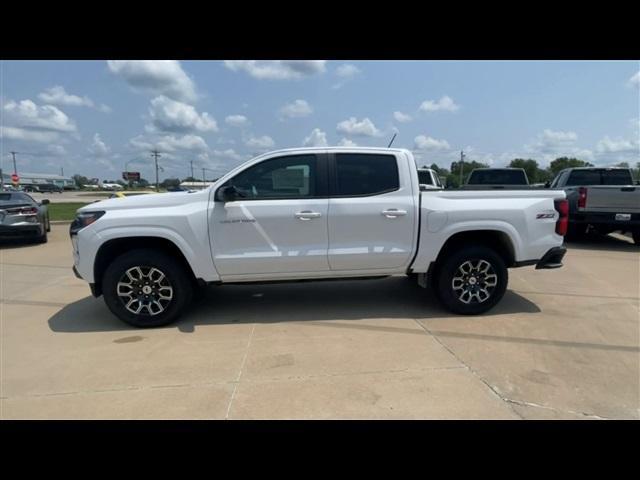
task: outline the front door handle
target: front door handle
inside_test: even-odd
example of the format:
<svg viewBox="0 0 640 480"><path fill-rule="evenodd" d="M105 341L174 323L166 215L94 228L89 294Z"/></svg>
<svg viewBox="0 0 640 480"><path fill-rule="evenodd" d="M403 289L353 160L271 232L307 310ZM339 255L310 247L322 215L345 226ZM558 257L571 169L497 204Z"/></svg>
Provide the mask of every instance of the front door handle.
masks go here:
<svg viewBox="0 0 640 480"><path fill-rule="evenodd" d="M302 212L297 212L293 215L298 219L306 221L315 218L321 217L321 213L319 212L307 211L300 211Z"/></svg>
<svg viewBox="0 0 640 480"><path fill-rule="evenodd" d="M407 215L407 211L403 210L395 209L386 209L388 210L384 210L380 213L388 218L394 218Z"/></svg>

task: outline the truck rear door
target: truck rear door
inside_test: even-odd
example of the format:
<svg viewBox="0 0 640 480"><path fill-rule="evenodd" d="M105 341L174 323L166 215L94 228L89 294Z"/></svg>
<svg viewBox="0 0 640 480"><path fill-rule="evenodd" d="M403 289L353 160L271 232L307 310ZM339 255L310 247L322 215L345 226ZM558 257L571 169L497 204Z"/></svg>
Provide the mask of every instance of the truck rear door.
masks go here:
<svg viewBox="0 0 640 480"><path fill-rule="evenodd" d="M419 192L413 192L411 178L404 158L391 153L336 153L329 156L329 188L330 192L328 222L329 245L328 257L331 270L367 270L398 269L408 265L413 251L416 232L417 212L415 206Z"/></svg>

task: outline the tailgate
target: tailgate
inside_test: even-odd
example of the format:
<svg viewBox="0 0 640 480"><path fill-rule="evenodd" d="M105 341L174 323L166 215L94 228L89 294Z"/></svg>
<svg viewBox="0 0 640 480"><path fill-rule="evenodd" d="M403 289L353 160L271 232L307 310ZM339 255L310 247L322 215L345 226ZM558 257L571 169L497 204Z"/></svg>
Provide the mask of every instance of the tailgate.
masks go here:
<svg viewBox="0 0 640 480"><path fill-rule="evenodd" d="M627 186L593 186L587 187L586 207L578 210L582 211L604 212L617 213L640 213L640 187L631 185Z"/></svg>

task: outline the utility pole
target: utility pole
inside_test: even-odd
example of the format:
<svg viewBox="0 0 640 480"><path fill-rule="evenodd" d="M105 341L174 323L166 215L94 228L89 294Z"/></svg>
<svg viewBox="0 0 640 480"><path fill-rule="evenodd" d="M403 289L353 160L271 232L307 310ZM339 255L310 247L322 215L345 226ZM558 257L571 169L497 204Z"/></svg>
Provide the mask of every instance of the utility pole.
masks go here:
<svg viewBox="0 0 640 480"><path fill-rule="evenodd" d="M19 152L11 151L9 152L11 153L13 158L14 174L18 174L17 173L16 163L15 154Z"/></svg>
<svg viewBox="0 0 640 480"><path fill-rule="evenodd" d="M463 180L463 170L464 154L462 150L460 153L460 164L459 168L460 174L460 180L459 185L462 186Z"/></svg>
<svg viewBox="0 0 640 480"><path fill-rule="evenodd" d="M61 176L64 177L64 171L62 166L61 169Z"/></svg>
<svg viewBox="0 0 640 480"><path fill-rule="evenodd" d="M193 160L190 161L191 173L191 177L192 179L195 178L194 175L193 164Z"/></svg>
<svg viewBox="0 0 640 480"><path fill-rule="evenodd" d="M154 157L155 162L156 182L156 192L159 192L159 188L158 167L158 157L162 156L161 155L158 151L154 149L155 150L151 151L151 156Z"/></svg>
<svg viewBox="0 0 640 480"><path fill-rule="evenodd" d="M203 185L203 189L204 189L206 185L205 174L205 169L206 168L202 167L202 171Z"/></svg>

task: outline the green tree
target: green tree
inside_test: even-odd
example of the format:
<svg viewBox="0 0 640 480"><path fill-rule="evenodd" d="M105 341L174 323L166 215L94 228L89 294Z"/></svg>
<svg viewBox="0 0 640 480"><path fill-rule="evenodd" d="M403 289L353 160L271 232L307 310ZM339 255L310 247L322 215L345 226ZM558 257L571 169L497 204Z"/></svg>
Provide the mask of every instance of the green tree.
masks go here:
<svg viewBox="0 0 640 480"><path fill-rule="evenodd" d="M166 189L168 188L172 188L177 187L180 185L180 180L177 178L170 178L162 181L159 186Z"/></svg>
<svg viewBox="0 0 640 480"><path fill-rule="evenodd" d="M574 158L564 157L560 157L553 160L550 164L549 169L554 177L562 170L567 168L586 167L593 167L594 165L588 162Z"/></svg>
<svg viewBox="0 0 640 480"><path fill-rule="evenodd" d="M85 185L89 183L89 179L87 177L77 174L73 174L72 178L78 188L82 188L84 184Z"/></svg>
<svg viewBox="0 0 640 480"><path fill-rule="evenodd" d="M531 183L537 183L539 175L539 167L537 161L532 159L524 159L519 158L512 160L508 166L511 168L517 168L524 169L530 184Z"/></svg>

